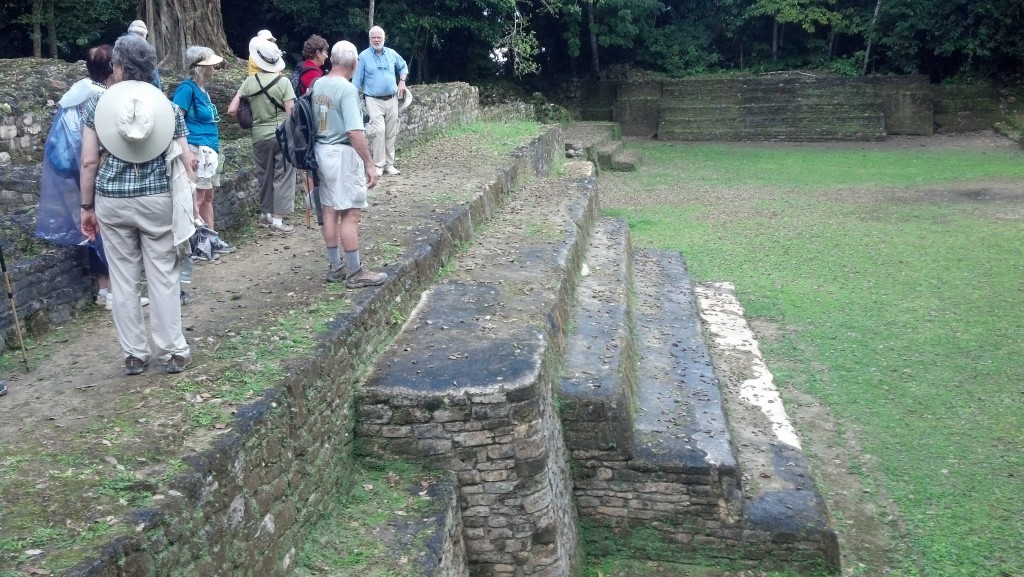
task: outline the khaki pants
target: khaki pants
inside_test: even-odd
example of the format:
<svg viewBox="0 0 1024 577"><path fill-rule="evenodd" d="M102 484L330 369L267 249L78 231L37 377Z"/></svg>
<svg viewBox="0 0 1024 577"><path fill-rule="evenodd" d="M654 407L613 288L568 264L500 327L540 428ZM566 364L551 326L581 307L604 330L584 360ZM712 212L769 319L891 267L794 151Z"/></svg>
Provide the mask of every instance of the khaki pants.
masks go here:
<svg viewBox="0 0 1024 577"><path fill-rule="evenodd" d="M257 180L260 193L261 212L277 215L285 215L292 214L294 210L296 187L296 169L286 161L275 138L265 140L253 143L253 153Z"/></svg>
<svg viewBox="0 0 1024 577"><path fill-rule="evenodd" d="M387 166L394 166L398 128L399 112L397 95L387 100L382 100L367 96L365 100L366 110L370 120L367 132L375 135L370 140L370 151L376 168L383 168Z"/></svg>
<svg viewBox="0 0 1024 577"><path fill-rule="evenodd" d="M171 198L169 192L155 195L127 198L112 198L96 195L96 212L100 225L109 271L114 302L113 317L119 342L125 357L132 355L148 363L154 355L164 363L174 354L191 359L190 348L183 335L179 294L179 279L180 267L173 244ZM141 274L144 266L150 301L150 318L154 348L152 354L149 346L141 302Z"/></svg>

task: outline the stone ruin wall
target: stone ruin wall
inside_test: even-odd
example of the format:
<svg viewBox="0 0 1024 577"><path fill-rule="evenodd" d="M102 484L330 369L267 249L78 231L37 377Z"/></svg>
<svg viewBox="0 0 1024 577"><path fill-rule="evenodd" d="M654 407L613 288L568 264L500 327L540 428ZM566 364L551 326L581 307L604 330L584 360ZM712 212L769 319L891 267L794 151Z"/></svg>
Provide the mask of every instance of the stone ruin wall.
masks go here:
<svg viewBox="0 0 1024 577"><path fill-rule="evenodd" d="M581 104L581 116L588 120L612 120L621 123L623 135L671 140L770 140L793 141L838 140L875 140L891 135L930 135L936 132L958 132L990 129L998 117L997 95L990 85L957 86L931 85L924 76L837 77L795 73L777 73L757 76L713 77L655 80L602 80Z"/></svg>

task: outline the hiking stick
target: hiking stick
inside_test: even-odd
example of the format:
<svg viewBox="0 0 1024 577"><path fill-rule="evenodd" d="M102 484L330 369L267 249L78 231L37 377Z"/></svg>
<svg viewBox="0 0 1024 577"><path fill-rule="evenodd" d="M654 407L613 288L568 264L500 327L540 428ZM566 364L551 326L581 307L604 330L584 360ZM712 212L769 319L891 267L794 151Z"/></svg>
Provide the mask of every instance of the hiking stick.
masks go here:
<svg viewBox="0 0 1024 577"><path fill-rule="evenodd" d="M2 245L0 247L0 268L6 284L7 294L15 324L16 332L21 350L26 373L30 372L22 333L13 294L13 290L3 253Z"/></svg>
<svg viewBox="0 0 1024 577"><path fill-rule="evenodd" d="M312 229L311 222L312 199L308 185L306 172L302 172L300 178L305 193L306 217L306 225L307 229Z"/></svg>

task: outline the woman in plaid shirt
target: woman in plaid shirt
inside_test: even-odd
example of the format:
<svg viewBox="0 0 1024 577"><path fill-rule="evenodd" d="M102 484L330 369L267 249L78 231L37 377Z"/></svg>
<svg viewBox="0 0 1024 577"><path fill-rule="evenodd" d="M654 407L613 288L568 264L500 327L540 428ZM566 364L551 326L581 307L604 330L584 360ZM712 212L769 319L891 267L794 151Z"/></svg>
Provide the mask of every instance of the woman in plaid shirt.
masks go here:
<svg viewBox="0 0 1024 577"><path fill-rule="evenodd" d="M113 318L124 357L124 370L127 375L141 374L154 356L165 364L167 373L183 372L191 360L191 352L182 332L179 286L180 265L173 241L171 188L165 151L173 138L181 150L187 177L194 182L191 156L186 139L188 132L181 112L150 84L155 77L157 62L155 49L138 35L128 34L118 39L114 46L112 62L114 83L104 94L93 97L84 107L81 179L82 209L82 232L91 238L100 230L104 239L114 298ZM150 315L154 348L150 349L140 300L143 267L145 272L151 304ZM118 87L121 81L131 81Z"/></svg>

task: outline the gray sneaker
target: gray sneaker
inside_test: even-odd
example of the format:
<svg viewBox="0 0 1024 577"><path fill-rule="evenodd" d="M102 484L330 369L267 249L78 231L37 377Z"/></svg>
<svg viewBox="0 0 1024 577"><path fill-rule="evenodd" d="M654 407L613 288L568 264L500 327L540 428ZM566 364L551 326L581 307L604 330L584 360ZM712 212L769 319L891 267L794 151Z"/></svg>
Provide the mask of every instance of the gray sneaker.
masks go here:
<svg viewBox="0 0 1024 577"><path fill-rule="evenodd" d="M229 254L234 253L237 249L219 237L215 237L211 242L212 249L214 253L223 254Z"/></svg>
<svg viewBox="0 0 1024 577"><path fill-rule="evenodd" d="M378 286L384 283L388 277L387 273L379 272L374 272L370 271L364 267L360 267L358 271L349 275L345 280L345 286L350 289L363 288L373 286Z"/></svg>
<svg viewBox="0 0 1024 577"><path fill-rule="evenodd" d="M327 283L331 283L344 282L348 274L348 272L344 264L343 264L336 268L329 264L325 279Z"/></svg>

